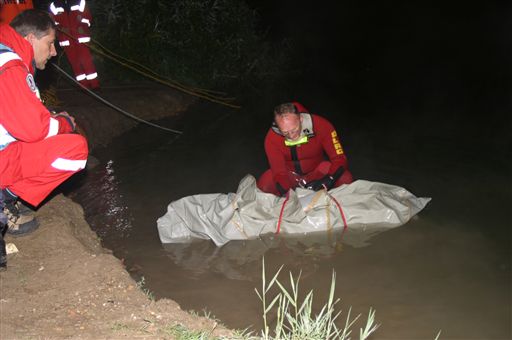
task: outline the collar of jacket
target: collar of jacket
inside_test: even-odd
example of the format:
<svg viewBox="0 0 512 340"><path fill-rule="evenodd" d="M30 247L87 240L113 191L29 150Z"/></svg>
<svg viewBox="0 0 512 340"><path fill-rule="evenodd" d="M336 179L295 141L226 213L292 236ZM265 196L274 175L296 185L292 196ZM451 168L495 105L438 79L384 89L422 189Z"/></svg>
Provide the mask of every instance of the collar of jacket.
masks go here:
<svg viewBox="0 0 512 340"><path fill-rule="evenodd" d="M11 27L7 24L0 24L0 42L9 48L20 57L25 65L29 69L29 73L34 74L35 70L34 63L34 54L33 49L29 42L25 39Z"/></svg>
<svg viewBox="0 0 512 340"><path fill-rule="evenodd" d="M298 145L307 143L308 141L308 137L306 134L299 139L295 141L291 141L287 139L284 140L284 144L289 147Z"/></svg>

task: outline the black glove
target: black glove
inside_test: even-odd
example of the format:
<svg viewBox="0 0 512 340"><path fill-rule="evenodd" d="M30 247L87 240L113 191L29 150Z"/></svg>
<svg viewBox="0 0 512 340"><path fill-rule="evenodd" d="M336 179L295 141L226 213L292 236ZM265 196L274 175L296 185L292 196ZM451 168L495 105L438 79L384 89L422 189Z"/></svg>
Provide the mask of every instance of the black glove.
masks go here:
<svg viewBox="0 0 512 340"><path fill-rule="evenodd" d="M334 186L335 182L332 176L327 175L322 178L317 180L314 180L306 184L306 188L312 190L316 191L320 190L325 187L326 190L329 190Z"/></svg>

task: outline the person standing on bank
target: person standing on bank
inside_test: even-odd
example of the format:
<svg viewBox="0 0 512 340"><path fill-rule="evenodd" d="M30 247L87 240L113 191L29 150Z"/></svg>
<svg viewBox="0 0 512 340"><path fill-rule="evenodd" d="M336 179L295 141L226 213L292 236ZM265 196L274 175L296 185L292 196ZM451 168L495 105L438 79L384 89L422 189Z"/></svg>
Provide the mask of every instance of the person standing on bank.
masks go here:
<svg viewBox="0 0 512 340"><path fill-rule="evenodd" d="M37 228L38 224L33 216L25 221L16 204L19 198L36 207L59 185L73 174L85 168L88 155L87 139L76 133L76 124L74 118L65 112L54 114L49 112L39 99L39 93L33 77L35 69L43 70L50 58L56 55L55 44L55 24L47 12L35 10L26 10L14 18L9 25L0 24L0 206L0 236L0 269L5 269L6 265L5 243L3 237L5 231L13 236L29 233Z"/></svg>
<svg viewBox="0 0 512 340"><path fill-rule="evenodd" d="M315 114L310 114L300 103L292 102L279 105L274 109L274 121L265 138L264 146L270 168L263 173L257 181L257 185L260 190L280 196L284 195L291 189L298 187L308 188L317 191L321 189L327 190L345 184L350 184L353 180L352 175L348 169L348 162L338 135L332 124L324 118Z"/></svg>
<svg viewBox="0 0 512 340"><path fill-rule="evenodd" d="M98 76L88 44L91 39L90 27L92 21L92 17L85 0L55 0L50 5L50 11L59 29L58 38L59 44L63 49L72 68L75 75L76 80L83 86L90 89L99 89L99 83Z"/></svg>

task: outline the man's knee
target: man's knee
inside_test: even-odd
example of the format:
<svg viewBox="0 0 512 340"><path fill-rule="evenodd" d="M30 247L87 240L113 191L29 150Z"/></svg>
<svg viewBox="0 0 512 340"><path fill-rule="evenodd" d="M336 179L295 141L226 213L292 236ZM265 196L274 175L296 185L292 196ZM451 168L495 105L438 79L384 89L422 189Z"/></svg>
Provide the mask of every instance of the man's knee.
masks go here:
<svg viewBox="0 0 512 340"><path fill-rule="evenodd" d="M268 193L277 194L277 190L275 182L273 179L273 175L270 169L266 171L258 178L257 183L257 187L262 191Z"/></svg>
<svg viewBox="0 0 512 340"><path fill-rule="evenodd" d="M67 134L58 136L62 136L59 147L61 151L61 155L67 158L76 159L87 159L88 153L88 144L86 139L82 136L78 134Z"/></svg>
<svg viewBox="0 0 512 340"><path fill-rule="evenodd" d="M87 141L83 136L76 134L65 134L56 136L54 137L59 137L51 141L51 146L48 152L48 160L51 162L50 166L55 170L69 172L67 171L75 172L84 169L87 161L88 151Z"/></svg>
<svg viewBox="0 0 512 340"><path fill-rule="evenodd" d="M353 177L350 171L349 170L345 170L340 178L336 182L335 187L342 186L340 185L347 184L351 184L353 181Z"/></svg>

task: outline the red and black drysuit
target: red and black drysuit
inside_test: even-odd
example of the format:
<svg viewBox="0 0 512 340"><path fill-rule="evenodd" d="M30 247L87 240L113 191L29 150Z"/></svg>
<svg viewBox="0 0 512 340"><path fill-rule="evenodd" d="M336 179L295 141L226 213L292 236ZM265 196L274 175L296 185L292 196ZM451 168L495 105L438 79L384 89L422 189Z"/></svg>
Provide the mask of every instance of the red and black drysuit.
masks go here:
<svg viewBox="0 0 512 340"><path fill-rule="evenodd" d="M259 177L257 185L260 190L277 195L284 195L289 190L298 186L307 187L318 190L324 187L328 189L352 182L352 176L348 169L348 163L336 131L331 123L323 117L308 113L300 103L293 103L302 117L302 135L307 137L307 142L291 146L285 144L286 139L275 125L270 128L266 136L264 144L266 153L270 168Z"/></svg>
<svg viewBox="0 0 512 340"><path fill-rule="evenodd" d="M87 160L88 150L86 139L80 135L72 133L75 127L72 121L64 115L52 115L39 100L38 91L33 78L34 68L33 58L34 54L33 49L29 42L8 25L0 24L0 184L0 188L8 190L34 206L39 205L48 194L70 176L84 168Z"/></svg>
<svg viewBox="0 0 512 340"><path fill-rule="evenodd" d="M86 0L60 0L50 3L50 10L59 31L58 36L59 45L63 48L66 55L75 75L77 81L87 88L94 89L99 87L99 80L90 50L87 44L91 39L90 28L92 17L86 5Z"/></svg>

